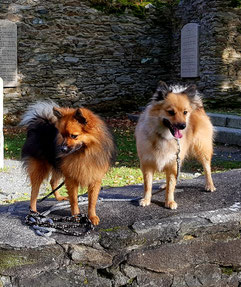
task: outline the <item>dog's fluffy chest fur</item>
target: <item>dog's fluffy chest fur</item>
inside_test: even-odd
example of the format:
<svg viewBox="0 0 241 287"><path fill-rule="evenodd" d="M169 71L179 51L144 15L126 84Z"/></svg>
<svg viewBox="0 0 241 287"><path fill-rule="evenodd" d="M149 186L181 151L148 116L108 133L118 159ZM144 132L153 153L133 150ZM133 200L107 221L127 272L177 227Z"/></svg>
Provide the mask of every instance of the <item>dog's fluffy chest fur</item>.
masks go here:
<svg viewBox="0 0 241 287"><path fill-rule="evenodd" d="M153 155L157 169L158 171L162 171L164 167L174 160L176 160L177 146L177 144L175 140L168 140L164 139L159 136L159 138L157 138L151 143L153 147Z"/></svg>
<svg viewBox="0 0 241 287"><path fill-rule="evenodd" d="M177 147L177 142L170 133L168 129L162 126L157 118L147 118L144 113L137 126L135 135L136 135L137 148L139 156L141 157L144 162L148 162L153 165L156 170L162 171L164 167L174 160L176 159Z"/></svg>

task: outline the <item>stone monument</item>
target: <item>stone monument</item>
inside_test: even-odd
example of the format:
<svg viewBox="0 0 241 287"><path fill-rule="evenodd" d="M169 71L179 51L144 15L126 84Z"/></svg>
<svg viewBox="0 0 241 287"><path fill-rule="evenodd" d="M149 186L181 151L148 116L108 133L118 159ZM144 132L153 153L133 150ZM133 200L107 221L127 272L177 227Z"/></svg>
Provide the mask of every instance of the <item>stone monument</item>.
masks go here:
<svg viewBox="0 0 241 287"><path fill-rule="evenodd" d="M3 81L1 77L0 78L0 169L4 167L4 142L3 125Z"/></svg>
<svg viewBox="0 0 241 287"><path fill-rule="evenodd" d="M190 78L199 77L199 25L195 23L188 23L182 28L181 33L181 77L184 78Z"/></svg>
<svg viewBox="0 0 241 287"><path fill-rule="evenodd" d="M17 25L14 23L10 21L6 20L0 20L0 76L3 80L3 86L6 87L15 87L17 84Z"/></svg>

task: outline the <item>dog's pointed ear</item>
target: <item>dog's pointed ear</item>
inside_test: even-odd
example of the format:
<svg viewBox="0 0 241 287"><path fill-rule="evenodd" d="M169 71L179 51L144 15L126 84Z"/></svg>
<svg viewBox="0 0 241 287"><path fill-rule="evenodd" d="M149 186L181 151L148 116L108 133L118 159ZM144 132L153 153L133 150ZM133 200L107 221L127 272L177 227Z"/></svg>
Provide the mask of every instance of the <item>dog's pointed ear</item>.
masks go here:
<svg viewBox="0 0 241 287"><path fill-rule="evenodd" d="M59 108L55 107L53 107L53 111L54 117L55 115L57 119L61 119L63 116L63 114L61 112Z"/></svg>
<svg viewBox="0 0 241 287"><path fill-rule="evenodd" d="M195 97L195 96L197 92L197 88L195 84L192 84L188 86L182 93L187 95L190 99L191 98Z"/></svg>
<svg viewBox="0 0 241 287"><path fill-rule="evenodd" d="M85 125L87 124L87 120L86 119L83 115L83 114L80 108L77 108L75 112L74 117L80 124Z"/></svg>
<svg viewBox="0 0 241 287"><path fill-rule="evenodd" d="M156 101L160 101L164 100L169 92L171 92L168 86L165 82L161 81L160 81L157 87L156 91L153 96L153 100Z"/></svg>
<svg viewBox="0 0 241 287"><path fill-rule="evenodd" d="M197 88L195 84L190 84L182 93L182 94L186 94L188 97L190 101L191 105L194 109L202 108L203 106L203 104L202 99L197 90Z"/></svg>

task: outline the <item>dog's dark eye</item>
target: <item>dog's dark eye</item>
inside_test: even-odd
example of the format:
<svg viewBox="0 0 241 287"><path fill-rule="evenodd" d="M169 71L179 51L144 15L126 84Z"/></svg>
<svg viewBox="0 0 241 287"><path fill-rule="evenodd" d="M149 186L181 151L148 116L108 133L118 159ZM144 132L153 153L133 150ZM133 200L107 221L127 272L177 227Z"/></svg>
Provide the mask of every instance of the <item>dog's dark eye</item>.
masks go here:
<svg viewBox="0 0 241 287"><path fill-rule="evenodd" d="M75 139L79 136L77 135L71 134L70 137L73 139Z"/></svg>
<svg viewBox="0 0 241 287"><path fill-rule="evenodd" d="M174 116L175 114L174 110L169 110L167 111L169 115Z"/></svg>
<svg viewBox="0 0 241 287"><path fill-rule="evenodd" d="M186 111L185 111L183 112L185 116L188 112Z"/></svg>

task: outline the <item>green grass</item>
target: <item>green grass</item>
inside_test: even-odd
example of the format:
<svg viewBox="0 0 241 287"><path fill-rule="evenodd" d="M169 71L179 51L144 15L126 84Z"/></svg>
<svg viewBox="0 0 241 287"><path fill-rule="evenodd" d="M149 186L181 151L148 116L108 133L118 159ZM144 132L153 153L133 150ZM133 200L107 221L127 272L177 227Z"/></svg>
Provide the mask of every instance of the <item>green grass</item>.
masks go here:
<svg viewBox="0 0 241 287"><path fill-rule="evenodd" d="M134 135L134 127L127 129L114 129L114 134L116 141L118 149L118 155L117 160L114 167L111 168L111 169L105 177L103 181L103 186L122 186L134 184L139 184L143 183L143 177L141 171L139 167L139 161L137 155L135 140ZM156 181L164 178L164 176L161 172L160 174L156 173L154 177Z"/></svg>
<svg viewBox="0 0 241 287"><path fill-rule="evenodd" d="M228 170L241 168L241 162L239 161L237 161L219 160L216 159L212 161L212 171L213 173L218 172L223 172ZM182 172L187 172L194 173L198 172L203 174L203 169L201 164L194 159L188 159L187 161L186 159L181 169Z"/></svg>
<svg viewBox="0 0 241 287"><path fill-rule="evenodd" d="M135 141L133 128L131 129L114 129L114 134L118 149L118 158L117 156L116 166L121 166L132 167L136 168L139 166L139 162L137 157Z"/></svg>
<svg viewBox="0 0 241 287"><path fill-rule="evenodd" d="M4 157L7 159L18 159L18 161L21 157L21 149L26 138L26 135L23 133L16 134L14 133L13 135L9 134L4 136Z"/></svg>
<svg viewBox="0 0 241 287"><path fill-rule="evenodd" d="M225 114L232 115L241 116L241 109L239 108L231 108L233 109L228 108L224 110L225 109L219 108L221 109L206 109L206 112L215 113L221 114Z"/></svg>

